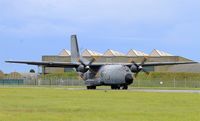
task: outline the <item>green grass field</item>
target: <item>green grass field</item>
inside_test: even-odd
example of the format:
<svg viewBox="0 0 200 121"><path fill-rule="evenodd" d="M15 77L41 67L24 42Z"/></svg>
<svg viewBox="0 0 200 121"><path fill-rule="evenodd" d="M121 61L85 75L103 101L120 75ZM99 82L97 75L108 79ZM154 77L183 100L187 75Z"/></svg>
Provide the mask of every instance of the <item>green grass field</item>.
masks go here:
<svg viewBox="0 0 200 121"><path fill-rule="evenodd" d="M196 93L149 93L126 91L113 91L95 90L97 91L77 90L71 91L63 88L27 88L0 88L0 121L200 121L200 94Z"/></svg>

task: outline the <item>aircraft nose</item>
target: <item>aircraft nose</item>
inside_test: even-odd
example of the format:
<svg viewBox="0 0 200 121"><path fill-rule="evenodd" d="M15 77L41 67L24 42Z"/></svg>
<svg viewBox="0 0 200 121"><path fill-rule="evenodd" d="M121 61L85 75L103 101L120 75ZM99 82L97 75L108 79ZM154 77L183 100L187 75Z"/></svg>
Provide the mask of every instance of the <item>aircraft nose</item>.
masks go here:
<svg viewBox="0 0 200 121"><path fill-rule="evenodd" d="M132 84L133 82L133 78L132 74L127 74L125 77L125 82L128 84Z"/></svg>

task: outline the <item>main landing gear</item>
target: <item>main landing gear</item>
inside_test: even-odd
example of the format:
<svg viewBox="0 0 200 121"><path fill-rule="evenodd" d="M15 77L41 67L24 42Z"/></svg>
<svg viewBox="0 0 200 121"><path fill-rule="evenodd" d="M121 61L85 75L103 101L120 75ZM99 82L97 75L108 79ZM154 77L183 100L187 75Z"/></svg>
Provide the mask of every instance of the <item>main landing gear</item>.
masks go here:
<svg viewBox="0 0 200 121"><path fill-rule="evenodd" d="M87 89L90 90L95 90L96 88L96 86L87 86Z"/></svg>
<svg viewBox="0 0 200 121"><path fill-rule="evenodd" d="M112 85L111 88L113 90L118 90L122 89L123 90L127 90L128 89L128 85L121 86L119 85ZM96 86L87 86L87 89L90 90L96 90Z"/></svg>
<svg viewBox="0 0 200 121"><path fill-rule="evenodd" d="M112 85L111 88L113 90L120 90L121 86L122 88L122 90L127 90L128 88L128 86L126 85L122 86L116 85Z"/></svg>

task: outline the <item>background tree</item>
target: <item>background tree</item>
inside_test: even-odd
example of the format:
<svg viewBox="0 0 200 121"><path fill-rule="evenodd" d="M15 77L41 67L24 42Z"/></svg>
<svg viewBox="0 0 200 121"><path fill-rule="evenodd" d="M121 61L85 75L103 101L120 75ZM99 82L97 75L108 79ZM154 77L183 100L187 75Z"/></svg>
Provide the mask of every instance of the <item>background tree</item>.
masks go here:
<svg viewBox="0 0 200 121"><path fill-rule="evenodd" d="M3 71L0 70L0 79L3 79L4 78L4 74Z"/></svg>
<svg viewBox="0 0 200 121"><path fill-rule="evenodd" d="M14 79L18 79L22 78L22 75L20 73L16 72L13 72L9 74L9 78Z"/></svg>

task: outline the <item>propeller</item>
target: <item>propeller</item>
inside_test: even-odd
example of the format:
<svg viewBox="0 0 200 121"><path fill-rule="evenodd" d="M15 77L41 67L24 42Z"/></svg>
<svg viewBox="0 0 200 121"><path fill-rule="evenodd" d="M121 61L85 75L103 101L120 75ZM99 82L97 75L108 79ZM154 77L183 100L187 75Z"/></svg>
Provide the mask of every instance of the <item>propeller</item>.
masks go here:
<svg viewBox="0 0 200 121"><path fill-rule="evenodd" d="M89 70L90 70L90 65L91 67L92 63L94 63L96 59L94 58L91 59L88 63L87 65L81 57L79 60L79 62L82 64L78 67L78 71L85 73L86 72Z"/></svg>
<svg viewBox="0 0 200 121"><path fill-rule="evenodd" d="M136 73L135 77L137 77L139 73L139 72L143 71L144 72L148 75L149 75L149 72L143 68L143 66L147 60L147 57L144 57L144 58L141 63L142 64L137 64L133 59L132 62L133 64L136 68L137 69L133 71Z"/></svg>

